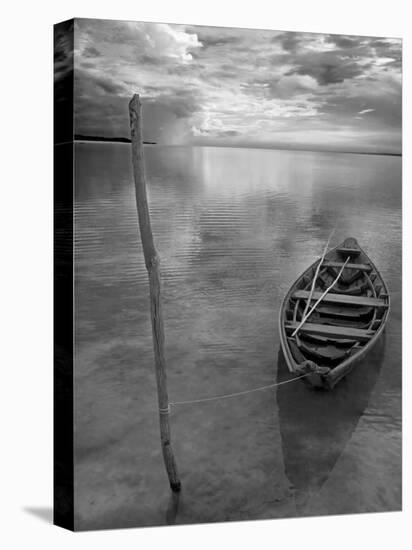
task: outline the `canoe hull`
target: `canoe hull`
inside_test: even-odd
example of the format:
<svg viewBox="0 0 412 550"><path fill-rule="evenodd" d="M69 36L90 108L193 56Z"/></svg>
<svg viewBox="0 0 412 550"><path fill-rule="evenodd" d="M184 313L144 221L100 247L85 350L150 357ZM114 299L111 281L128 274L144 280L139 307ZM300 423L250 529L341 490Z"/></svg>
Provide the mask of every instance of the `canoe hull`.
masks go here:
<svg viewBox="0 0 412 550"><path fill-rule="evenodd" d="M364 331L352 330L352 332L361 332L365 334L364 342L360 343L355 340L349 355L328 368L309 357L305 355L305 349L311 351L310 346L299 340L299 332L294 343L292 329L302 320L297 317L299 309L292 297L306 293L310 296L309 291L303 292L299 289L310 287L318 264L318 260L308 267L291 286L282 303L279 315L279 330L281 346L287 366L292 374L300 375L306 373L304 382L314 388L331 389L355 367L361 363L365 357L374 347L381 336L385 328L390 309L390 300L387 287L376 267L370 259L354 239L348 239L325 255L324 263L333 266L342 264L344 258L356 252L342 253L346 242L356 243L356 247L359 251L356 258L349 257L351 269L346 270L349 274L348 280L359 278L352 285L348 285L348 290L346 294L342 284L342 294L335 293L335 287L331 290L333 296L329 295L331 300L336 294L336 301L341 295L346 297L341 298L344 303L352 301L356 303L363 299L359 292L364 280L369 286L363 290L363 294L372 304L374 295L383 306L372 308L373 314L371 323ZM310 333L310 327L320 327L320 334L332 329L329 325L315 325L307 322L301 330ZM333 325L338 325L335 332L346 331L350 334L351 330L340 327L337 319L328 320ZM359 263L362 274L357 277L356 272ZM305 362L311 366L303 368L303 359L311 359ZM356 306L347 306L350 311L354 310L356 315ZM328 336L319 336L321 340L328 340ZM352 288L358 298L352 298ZM318 273L326 272L328 268L322 269ZM312 344L314 354L317 348ZM292 309L294 322L291 321ZM321 275L319 284L323 284ZM307 304L304 299L301 304ZM332 275L326 274L332 279Z"/></svg>

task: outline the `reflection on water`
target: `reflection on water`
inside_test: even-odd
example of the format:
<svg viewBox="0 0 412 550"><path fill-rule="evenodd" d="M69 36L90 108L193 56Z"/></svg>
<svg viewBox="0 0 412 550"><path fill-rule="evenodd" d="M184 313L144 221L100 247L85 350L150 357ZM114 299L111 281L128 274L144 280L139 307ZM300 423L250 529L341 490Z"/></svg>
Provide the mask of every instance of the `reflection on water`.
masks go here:
<svg viewBox="0 0 412 550"><path fill-rule="evenodd" d="M171 501L160 453L146 273L139 238L128 144L76 144L75 244L76 266L76 495L78 528L90 528L266 518L316 514L391 510L400 508L401 322L401 159L395 157L283 151L146 146L145 151L152 225L162 261L166 339L170 399L177 401L234 392L270 383L285 376L278 355L277 315L281 300L294 278L320 254L332 227L336 226L335 240L354 235L376 263L391 290L392 307L384 345L330 395L315 396L299 383L226 401L174 408L172 418L173 441L184 488L178 501Z"/></svg>
<svg viewBox="0 0 412 550"><path fill-rule="evenodd" d="M166 523L169 525L174 525L176 522L177 514L178 516L179 505L181 493L170 492L169 501L169 503L166 514Z"/></svg>
<svg viewBox="0 0 412 550"><path fill-rule="evenodd" d="M385 339L385 334L369 354L368 361L363 362L348 376L339 383L333 392L321 391L311 388L303 384L294 385L288 384L280 386L277 391L277 399L279 414L279 423L281 435L286 475L294 488L297 508L301 515L310 514L310 496L319 491L329 476L349 440L368 404L370 395L378 378L381 369ZM281 382L291 378L282 350L279 348L277 380Z"/></svg>

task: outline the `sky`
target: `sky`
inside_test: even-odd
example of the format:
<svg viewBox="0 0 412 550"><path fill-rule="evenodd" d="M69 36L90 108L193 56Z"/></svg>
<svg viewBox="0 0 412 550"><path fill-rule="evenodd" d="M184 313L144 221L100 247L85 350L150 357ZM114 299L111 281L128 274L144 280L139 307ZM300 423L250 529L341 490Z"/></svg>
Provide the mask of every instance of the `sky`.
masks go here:
<svg viewBox="0 0 412 550"><path fill-rule="evenodd" d="M144 139L167 145L205 145L311 149L395 153L401 153L401 39L305 33L102 20L76 19L74 45L75 79L75 130L77 134L111 137L129 137L128 101L135 92L142 98Z"/></svg>

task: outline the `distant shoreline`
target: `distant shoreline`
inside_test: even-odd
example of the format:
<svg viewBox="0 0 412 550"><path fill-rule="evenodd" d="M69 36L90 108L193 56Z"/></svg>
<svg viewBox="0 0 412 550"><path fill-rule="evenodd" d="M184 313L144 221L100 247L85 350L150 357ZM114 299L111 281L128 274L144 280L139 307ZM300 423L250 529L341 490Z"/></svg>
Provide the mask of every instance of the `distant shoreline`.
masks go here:
<svg viewBox="0 0 412 550"><path fill-rule="evenodd" d="M184 147L188 146L193 147L200 147L233 148L244 149L242 148L251 149L271 150L280 151L305 152L325 153L340 154L376 155L374 156L391 156L402 157L402 153L382 152L354 151L337 150L319 149L300 148L280 147L261 146L250 144L246 146L239 145L223 144L218 145L214 144L213 145L201 144L187 145L181 144L183 145L166 145L170 147L176 147L180 146Z"/></svg>
<svg viewBox="0 0 412 550"><path fill-rule="evenodd" d="M291 148L283 147L278 147L260 146L249 144L247 146L226 144L190 144L173 145L171 144L162 144L161 147L213 147L220 148L222 147L244 149L257 149L283 151L313 152L317 153L350 154L366 155L402 157L402 153L380 152L354 151L342 151L322 149ZM73 141L96 142L119 143L131 143L130 138L118 137L112 137L88 136L76 134ZM143 141L143 144L148 145L157 145L157 142L147 141Z"/></svg>
<svg viewBox="0 0 412 550"><path fill-rule="evenodd" d="M131 140L129 138L119 137L110 137L90 136L75 134L74 141L84 141L99 142L122 143L131 143ZM144 144L156 145L156 142L147 141L143 141L143 145Z"/></svg>

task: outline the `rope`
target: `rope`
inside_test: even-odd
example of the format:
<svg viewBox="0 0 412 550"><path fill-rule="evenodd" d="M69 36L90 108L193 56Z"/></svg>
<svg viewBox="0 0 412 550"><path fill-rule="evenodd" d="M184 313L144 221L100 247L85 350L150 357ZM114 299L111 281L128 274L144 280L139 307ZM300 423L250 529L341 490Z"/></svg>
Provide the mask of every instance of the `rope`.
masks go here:
<svg viewBox="0 0 412 550"><path fill-rule="evenodd" d="M333 288L339 279L350 258L350 256L348 256L345 262L339 272L336 278L333 282L323 293L310 310L308 314L304 317L303 318L298 326L292 334L292 337L294 337L300 329L302 326L311 315L318 305L332 288Z"/></svg>
<svg viewBox="0 0 412 550"><path fill-rule="evenodd" d="M320 260L317 266L313 279L310 292L310 295L306 303L302 318L303 316L304 318L310 306L310 304L313 294L315 287L316 281L322 264L326 255L330 241L335 231L336 227L332 229L327 242L324 248L324 250Z"/></svg>
<svg viewBox="0 0 412 550"><path fill-rule="evenodd" d="M211 397L192 400L172 402L169 403L169 408L172 406L198 403L230 398L247 394L259 391L276 387L296 381L307 376L312 373L308 373L292 379L277 383L263 386L249 390L217 396Z"/></svg>
<svg viewBox="0 0 412 550"><path fill-rule="evenodd" d="M216 396L192 400L178 401L169 403L167 408L159 408L159 414L169 414L172 406L181 405L201 403L230 398L244 395L276 387L296 381L310 375L312 373L305 373L307 374L278 383L267 385L244 391ZM333 234L334 234L336 227L332 231L325 246L322 256L318 265L314 281L315 282L319 270L328 249L329 244ZM306 312L310 301L309 299L306 306L305 312ZM312 295L314 288L314 283L310 293ZM300 328L299 326L295 333ZM339 274L337 279L339 278L340 274Z"/></svg>

